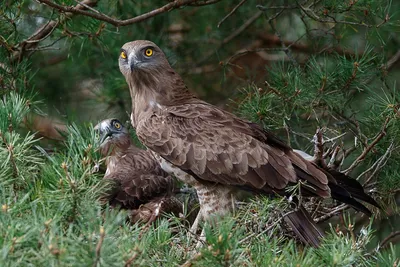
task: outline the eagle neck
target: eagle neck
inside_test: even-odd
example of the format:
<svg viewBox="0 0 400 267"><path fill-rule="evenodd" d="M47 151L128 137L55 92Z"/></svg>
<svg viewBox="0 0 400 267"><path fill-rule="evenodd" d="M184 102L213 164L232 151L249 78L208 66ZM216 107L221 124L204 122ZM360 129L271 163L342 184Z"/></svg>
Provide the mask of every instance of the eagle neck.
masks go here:
<svg viewBox="0 0 400 267"><path fill-rule="evenodd" d="M159 69L150 72L144 70L136 72L133 78L130 82L130 91L132 99L135 99L134 95L138 94L143 101L148 102L156 103L162 106L167 106L180 104L190 102L194 99L197 99L195 95L189 91L180 75L175 72L171 67L167 68Z"/></svg>
<svg viewBox="0 0 400 267"><path fill-rule="evenodd" d="M200 100L193 94L189 91L180 75L176 73L171 67L163 69L160 69L150 72L144 70L135 72L132 79L128 81L130 89L131 98L133 99L132 108L133 113L131 119L133 125L136 125L136 122L140 113L151 110L162 109L165 107L193 103Z"/></svg>

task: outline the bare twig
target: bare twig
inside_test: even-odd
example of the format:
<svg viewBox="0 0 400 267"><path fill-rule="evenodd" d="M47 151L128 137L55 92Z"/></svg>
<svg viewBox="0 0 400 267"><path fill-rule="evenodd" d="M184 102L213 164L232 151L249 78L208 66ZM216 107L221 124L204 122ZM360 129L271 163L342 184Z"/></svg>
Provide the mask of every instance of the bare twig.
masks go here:
<svg viewBox="0 0 400 267"><path fill-rule="evenodd" d="M103 226L100 226L100 237L96 247L95 254L96 257L94 263L93 262L93 267L96 267L98 264L100 260L101 253L101 249L104 239L105 235L105 231Z"/></svg>
<svg viewBox="0 0 400 267"><path fill-rule="evenodd" d="M246 50L241 50L237 52L233 55L230 57L225 61L224 62L225 65L230 64L230 63L232 60L250 53L255 53L265 51L283 51L283 49L281 48L256 48L258 49Z"/></svg>
<svg viewBox="0 0 400 267"><path fill-rule="evenodd" d="M369 183L376 174L386 163L389 157L390 157L394 147L394 143L392 142L389 146L384 154L367 170L361 174L359 176L357 179L358 180L364 175L370 171L373 170L373 171L369 176L364 183L364 186L368 185Z"/></svg>
<svg viewBox="0 0 400 267"><path fill-rule="evenodd" d="M214 55L215 51L222 47L224 45L228 43L232 40L238 36L243 32L261 16L263 12L259 11L258 11L251 17L240 27L232 33L227 37L225 38L209 52L200 60L194 65L200 65L205 62L213 55Z"/></svg>
<svg viewBox="0 0 400 267"><path fill-rule="evenodd" d="M337 140L338 139L339 139L347 134L346 132L344 133L343 133L335 137L324 140L323 144L330 142L333 142Z"/></svg>
<svg viewBox="0 0 400 267"><path fill-rule="evenodd" d="M44 25L36 32L29 38L25 41L24 42L24 43L29 44L37 43L46 39L49 37L57 26L59 22L57 21L49 21ZM48 29L50 30L45 30ZM50 24L50 28L49 26Z"/></svg>
<svg viewBox="0 0 400 267"><path fill-rule="evenodd" d="M387 127L390 120L390 117L387 117L383 125L381 130L374 140L369 145L365 147L363 151L355 161L351 164L349 168L344 171L343 173L347 175L364 160L367 155L375 146L386 134Z"/></svg>
<svg viewBox="0 0 400 267"><path fill-rule="evenodd" d="M75 0L75 2L79 4L80 5L81 5L87 9L88 9L99 14L103 14L102 13L88 5L82 1Z"/></svg>
<svg viewBox="0 0 400 267"><path fill-rule="evenodd" d="M378 28L384 24L389 21L389 17L387 15L385 18L382 22L376 25L367 24L362 22L361 23L357 22L348 21L340 20L336 20L336 18L331 16L327 16L332 19L329 20L323 19L316 15L310 8L306 8L299 3L298 2L298 7L302 10L305 15L310 18L321 23L331 23L342 24L360 26L371 28L375 27Z"/></svg>
<svg viewBox="0 0 400 267"><path fill-rule="evenodd" d="M169 3L159 8L153 10L144 14L129 19L123 20L116 19L104 14L100 13L87 11L85 10L70 6L66 6L60 5L49 0L36 0L39 2L45 4L62 12L73 13L86 16L91 17L98 20L106 22L116 27L125 26L140 22L160 14L170 11L170 10L179 8L186 5L195 4L199 0L176 0ZM219 1L209 1L205 2L197 3L203 5L213 4Z"/></svg>
<svg viewBox="0 0 400 267"><path fill-rule="evenodd" d="M393 238L400 235L400 231L397 231L390 233L381 243L379 247L381 249L388 245L389 241Z"/></svg>
<svg viewBox="0 0 400 267"><path fill-rule="evenodd" d="M244 31L259 18L262 14L262 12L260 11L258 11L240 27L235 31L227 37L222 41L222 45L226 44L228 43L239 35Z"/></svg>
<svg viewBox="0 0 400 267"><path fill-rule="evenodd" d="M209 0L207 1L193 1L195 2L187 5L191 6L202 6L214 4L219 2L222 0Z"/></svg>
<svg viewBox="0 0 400 267"><path fill-rule="evenodd" d="M253 233L243 239L238 242L238 244L241 244L253 237L256 236L256 238L257 238L269 231L279 223L280 223L283 218L290 214L294 212L295 211L290 211L288 212L282 215L282 216L272 224L265 229L259 233Z"/></svg>
<svg viewBox="0 0 400 267"><path fill-rule="evenodd" d="M273 20L270 19L269 22L270 25L272 30L274 31L276 36L279 38L282 48L282 49L286 54L287 56L290 60L296 66L298 66L298 64L294 57L293 56L290 49L287 47L286 47L285 43L282 38L280 34L276 28L274 24Z"/></svg>
<svg viewBox="0 0 400 267"><path fill-rule="evenodd" d="M327 166L329 168L334 168L338 166L335 166L335 164L338 152L340 151L340 146L336 146L332 154L329 162Z"/></svg>
<svg viewBox="0 0 400 267"><path fill-rule="evenodd" d="M345 210L350 207L346 204L341 204L331 211L330 212L323 215L319 217L314 220L316 223L325 221L330 218L334 216L339 212Z"/></svg>
<svg viewBox="0 0 400 267"><path fill-rule="evenodd" d="M322 201L323 200L319 200L317 205L312 214L311 215L312 218L314 219L315 218L318 211L321 205Z"/></svg>
<svg viewBox="0 0 400 267"><path fill-rule="evenodd" d="M391 69L394 65L396 63L400 60L400 50L399 50L394 54L396 55L394 55L388 60L387 65L387 70Z"/></svg>
<svg viewBox="0 0 400 267"><path fill-rule="evenodd" d="M125 262L124 267L130 267L133 261L138 257L139 253L140 252L138 247L136 247L132 250L134 250L134 252L132 256Z"/></svg>
<svg viewBox="0 0 400 267"><path fill-rule="evenodd" d="M234 7L231 12L230 12L218 23L217 27L219 28L221 24L235 12L240 6L244 4L247 0L242 0L239 4Z"/></svg>
<svg viewBox="0 0 400 267"><path fill-rule="evenodd" d="M258 5L256 6L259 10L266 11L272 9L298 9L298 6L297 5L291 6L266 6Z"/></svg>

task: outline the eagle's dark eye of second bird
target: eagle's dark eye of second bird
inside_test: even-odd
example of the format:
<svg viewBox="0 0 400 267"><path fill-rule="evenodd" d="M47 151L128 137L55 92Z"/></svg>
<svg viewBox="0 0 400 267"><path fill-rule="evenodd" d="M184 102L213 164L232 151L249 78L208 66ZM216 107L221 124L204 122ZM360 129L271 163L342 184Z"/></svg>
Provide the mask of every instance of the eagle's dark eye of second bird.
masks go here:
<svg viewBox="0 0 400 267"><path fill-rule="evenodd" d="M145 54L148 58L149 57L153 55L153 50L149 48L145 50Z"/></svg>

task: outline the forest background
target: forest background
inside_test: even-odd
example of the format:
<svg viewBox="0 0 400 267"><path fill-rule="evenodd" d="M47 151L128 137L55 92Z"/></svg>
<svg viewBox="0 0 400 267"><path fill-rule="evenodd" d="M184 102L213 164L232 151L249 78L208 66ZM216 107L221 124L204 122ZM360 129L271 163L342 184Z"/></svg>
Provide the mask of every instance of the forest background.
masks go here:
<svg viewBox="0 0 400 267"><path fill-rule="evenodd" d="M400 95L397 89L400 71L400 1L358 0L321 0L289 1L243 0L239 1L217 0L134 1L88 0L2 0L0 7L0 190L0 266L204 266L209 263L213 266L307 266L319 264L325 266L398 266L400 231L399 218L400 184ZM307 206L316 221L329 233L321 248L316 249L300 246L281 226L280 219L286 204L285 198L274 200L258 198L245 205L236 215L221 221L218 228L207 228L207 244L197 251L179 218L164 219L148 229L126 223L124 211L111 210L99 203L98 198L104 188L101 172L93 172L93 168L102 161L96 150L96 137L92 128L100 120L112 117L128 122L131 105L128 87L118 68L119 50L124 43L138 39L152 40L164 50L171 64L195 93L205 100L260 124L273 131L292 146L359 180L382 206L382 210L371 208L375 215L371 220L341 204L310 199ZM323 153L313 153L323 147Z"/></svg>

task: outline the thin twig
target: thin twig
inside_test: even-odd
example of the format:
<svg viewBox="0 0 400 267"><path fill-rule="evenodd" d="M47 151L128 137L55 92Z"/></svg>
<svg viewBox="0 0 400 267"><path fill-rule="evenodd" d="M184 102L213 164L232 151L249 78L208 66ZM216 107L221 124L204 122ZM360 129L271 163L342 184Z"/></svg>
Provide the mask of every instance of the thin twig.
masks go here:
<svg viewBox="0 0 400 267"><path fill-rule="evenodd" d="M28 44L37 43L46 39L52 34L54 30L58 25L59 22L55 20L53 24L52 22L54 21L50 21L43 26L39 29L39 31L34 34L34 35L24 42ZM50 29L49 31L45 31L46 29L50 24ZM40 33L45 32L45 34L43 37L39 38L36 38L41 36L44 35Z"/></svg>
<svg viewBox="0 0 400 267"><path fill-rule="evenodd" d="M378 161L372 166L374 170L364 183L364 186L367 186L372 179L376 174L386 163L388 159L391 155L392 150L393 152L394 143L392 142L387 149L385 153L382 157L380 157ZM363 173L356 179L358 180L364 173Z"/></svg>
<svg viewBox="0 0 400 267"><path fill-rule="evenodd" d="M95 254L96 256L94 264L93 262L93 267L96 267L98 264L100 260L101 253L101 249L104 239L105 235L105 231L103 226L100 226L100 237L96 247Z"/></svg>
<svg viewBox="0 0 400 267"><path fill-rule="evenodd" d="M130 267L132 262L136 259L139 254L140 251L139 251L138 247L135 247L134 250L134 252L132 256L125 262L124 267Z"/></svg>
<svg viewBox="0 0 400 267"><path fill-rule="evenodd" d="M331 158L327 166L329 168L334 168L339 166L335 166L335 164L338 152L340 151L340 146L336 146L331 156Z"/></svg>
<svg viewBox="0 0 400 267"><path fill-rule="evenodd" d="M287 47L286 46L281 36L281 35L276 28L273 22L273 20L269 20L269 25L270 23L271 28L275 33L275 34L279 39L284 52L285 52L287 56L294 65L294 66L298 66L298 64L294 57L293 56L290 49Z"/></svg>
<svg viewBox="0 0 400 267"><path fill-rule="evenodd" d="M396 231L391 233L381 242L381 243L379 247L381 249L385 247L389 242L391 239L395 237L400 235L400 231Z"/></svg>
<svg viewBox="0 0 400 267"><path fill-rule="evenodd" d="M241 244L253 237L256 236L256 238L257 238L264 234L270 230L274 227L279 223L280 223L283 218L290 214L294 212L295 211L290 211L289 212L282 214L283 215L271 225L269 226L265 229L259 233L253 233L243 239L238 242L238 244Z"/></svg>
<svg viewBox="0 0 400 267"><path fill-rule="evenodd" d="M298 9L298 6L297 5L293 6L266 6L258 5L256 6L259 10L266 11L270 9Z"/></svg>
<svg viewBox="0 0 400 267"><path fill-rule="evenodd" d="M346 132L344 133L343 133L335 137L324 140L323 144L330 142L337 141L335 140L339 139L347 134Z"/></svg>
<svg viewBox="0 0 400 267"><path fill-rule="evenodd" d="M312 214L311 215L312 218L314 219L321 205L322 201L323 200L319 200L317 205Z"/></svg>
<svg viewBox="0 0 400 267"><path fill-rule="evenodd" d="M346 209L350 207L346 204L341 204L331 211L329 213L325 214L324 215L319 217L314 220L316 223L325 221L326 220L332 217L337 214L337 213Z"/></svg>
<svg viewBox="0 0 400 267"><path fill-rule="evenodd" d="M239 57L243 56L249 53L255 53L265 51L283 51L283 48L256 48L258 49L246 50L242 50L237 52L229 58L224 62L225 65L230 64L231 64L230 62L234 59L238 57Z"/></svg>
<svg viewBox="0 0 400 267"><path fill-rule="evenodd" d="M221 24L235 12L240 6L244 4L247 0L242 0L239 4L234 7L231 12L230 12L218 23L217 27L219 28Z"/></svg>
<svg viewBox="0 0 400 267"><path fill-rule="evenodd" d="M207 0L209 1L199 2L195 1L194 3L188 4L188 6L202 6L214 4L219 2L222 0Z"/></svg>
<svg viewBox="0 0 400 267"><path fill-rule="evenodd" d="M383 125L381 130L374 140L372 141L370 145L367 146L355 161L351 164L349 168L344 171L343 173L347 175L357 166L364 160L367 155L375 146L386 134L387 127L390 120L390 117L387 117Z"/></svg>
<svg viewBox="0 0 400 267"><path fill-rule="evenodd" d="M82 1L83 2L76 0L75 1L75 2L90 10L99 14L103 14L102 13L86 4Z"/></svg>
<svg viewBox="0 0 400 267"><path fill-rule="evenodd" d="M240 27L235 31L223 40L222 43L223 45L228 43L239 35L244 31L252 24L261 16L263 12L259 11L258 11L248 20Z"/></svg>
<svg viewBox="0 0 400 267"><path fill-rule="evenodd" d="M384 20L380 23L376 25L367 24L363 23L355 22L340 20L336 20L336 18L329 16L331 19L332 20L328 20L322 19L313 12L312 11L310 8L306 8L304 7L299 3L298 2L298 7L303 11L306 16L312 19L321 23L330 23L343 24L352 25L361 26L369 28L373 28L374 27L378 28L388 21L389 19L387 15Z"/></svg>
<svg viewBox="0 0 400 267"><path fill-rule="evenodd" d="M391 69L395 64L396 63L400 60L400 50L399 50L394 54L396 55L394 55L388 60L387 65L387 70Z"/></svg>
<svg viewBox="0 0 400 267"><path fill-rule="evenodd" d="M231 41L238 36L243 32L261 16L263 12L259 11L258 11L251 17L240 27L232 33L227 37L223 39L220 43L215 46L214 46L212 50L202 57L202 59L198 61L195 65L200 65L207 61L213 54L214 56L215 51L219 49Z"/></svg>

